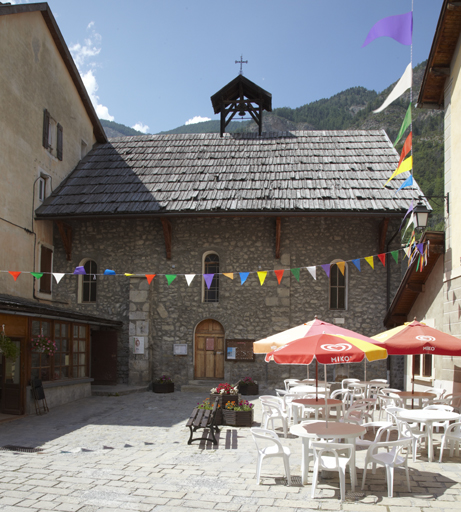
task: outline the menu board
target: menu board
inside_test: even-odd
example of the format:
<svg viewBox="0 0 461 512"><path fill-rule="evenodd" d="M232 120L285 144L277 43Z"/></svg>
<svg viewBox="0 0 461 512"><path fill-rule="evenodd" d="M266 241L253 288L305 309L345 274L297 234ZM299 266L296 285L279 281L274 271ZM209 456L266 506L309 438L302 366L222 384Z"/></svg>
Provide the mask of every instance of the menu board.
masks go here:
<svg viewBox="0 0 461 512"><path fill-rule="evenodd" d="M226 339L226 361L242 361L251 362L255 360L253 349L253 344L255 340L237 339Z"/></svg>

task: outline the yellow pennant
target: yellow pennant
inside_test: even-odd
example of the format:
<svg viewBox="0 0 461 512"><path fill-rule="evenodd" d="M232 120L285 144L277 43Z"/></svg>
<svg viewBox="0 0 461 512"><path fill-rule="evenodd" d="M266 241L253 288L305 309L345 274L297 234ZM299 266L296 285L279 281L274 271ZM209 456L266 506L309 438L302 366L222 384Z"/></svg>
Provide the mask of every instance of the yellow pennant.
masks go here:
<svg viewBox="0 0 461 512"><path fill-rule="evenodd" d="M259 271L257 272L258 276L261 286L262 286L264 282L267 275L267 271Z"/></svg>
<svg viewBox="0 0 461 512"><path fill-rule="evenodd" d="M371 267L373 270L374 268L374 263L373 256L369 256L364 258Z"/></svg>
<svg viewBox="0 0 461 512"><path fill-rule="evenodd" d="M345 271L345 262L337 262L336 264L339 269L341 272L344 277Z"/></svg>
<svg viewBox="0 0 461 512"><path fill-rule="evenodd" d="M396 176L404 172L410 171L412 169L413 165L413 160L411 155L410 157L403 161L400 166L396 169L392 175L387 181L385 185L385 186Z"/></svg>
<svg viewBox="0 0 461 512"><path fill-rule="evenodd" d="M223 273L223 275L231 279L234 279L234 274L232 273Z"/></svg>

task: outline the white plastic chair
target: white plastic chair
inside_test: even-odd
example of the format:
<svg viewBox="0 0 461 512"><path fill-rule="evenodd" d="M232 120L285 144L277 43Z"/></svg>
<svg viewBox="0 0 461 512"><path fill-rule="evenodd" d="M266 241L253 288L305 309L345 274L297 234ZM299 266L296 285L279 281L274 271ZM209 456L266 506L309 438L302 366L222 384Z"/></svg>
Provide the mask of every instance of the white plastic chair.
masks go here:
<svg viewBox="0 0 461 512"><path fill-rule="evenodd" d="M433 387L431 388L424 389L425 392L436 394L436 398L430 399L423 399L422 402L422 406L424 407L430 405L431 405L435 402L437 402L442 399L446 391L446 390L442 388Z"/></svg>
<svg viewBox="0 0 461 512"><path fill-rule="evenodd" d="M352 483L355 473L355 468L351 470L351 460L354 447L352 444L317 442L311 444L314 456L314 465L311 496L314 499L318 478L319 470L338 471L340 483L340 491L341 501L345 501L345 473L348 464Z"/></svg>
<svg viewBox="0 0 461 512"><path fill-rule="evenodd" d="M356 437L356 447L367 447L374 443L379 442L381 438L383 431L386 431L387 436L386 441L388 441L391 430L392 429L388 428L393 426L392 422L386 421L371 421L373 422L362 423L361 426L367 429L374 429L372 430L378 429L375 434L375 437L373 441L368 440L364 439L365 433L360 437ZM394 428L397 430L397 427Z"/></svg>
<svg viewBox="0 0 461 512"><path fill-rule="evenodd" d="M445 430L445 432L442 438L440 449L439 463L443 462L442 461L443 452L446 442L450 443L449 444L450 450L450 457L452 457L455 446L456 448L456 455L459 456L459 444L461 441L461 422L457 422L449 425Z"/></svg>
<svg viewBox="0 0 461 512"><path fill-rule="evenodd" d="M396 407L403 408L403 402L396 393L400 390L389 388L383 388L378 391L377 397L379 405L379 420L381 420L383 414L387 408L392 407Z"/></svg>
<svg viewBox="0 0 461 512"><path fill-rule="evenodd" d="M255 427L250 429L257 448L258 454L256 477L257 483L259 486L261 479L261 469L264 458L277 457L282 457L284 463L287 481L288 485L291 485L291 481L289 459L291 453L288 447L284 447L281 443L276 432L266 429Z"/></svg>
<svg viewBox="0 0 461 512"><path fill-rule="evenodd" d="M401 438L396 441L374 442L368 448L366 456L362 482L362 491L365 485L367 468L370 463L384 465L386 469L386 476L388 491L388 497L393 497L394 468L399 467L404 467L406 474L407 483L409 492L411 491L408 467L408 453L411 443L411 438ZM385 428L380 435L385 435Z"/></svg>
<svg viewBox="0 0 461 512"><path fill-rule="evenodd" d="M274 429L274 420L281 420L285 439L287 437L288 419L288 415L283 409L283 402L280 398L274 397L266 397L262 396L258 399L260 399L262 407L263 414L262 415L262 423L265 429L267 429L269 421L270 421L272 425L272 429Z"/></svg>
<svg viewBox="0 0 461 512"><path fill-rule="evenodd" d="M449 405L443 404L432 404L434 405L429 405L423 408L425 410L441 410L451 412L453 412L453 407ZM440 432L439 431L440 428L444 428L444 431L448 428L450 421L448 420L445 421L433 422L432 425L433 428L436 428L436 432Z"/></svg>
<svg viewBox="0 0 461 512"><path fill-rule="evenodd" d="M285 379L284 382L285 388L287 392L289 392L291 387L293 387L297 385L299 385L299 379Z"/></svg>

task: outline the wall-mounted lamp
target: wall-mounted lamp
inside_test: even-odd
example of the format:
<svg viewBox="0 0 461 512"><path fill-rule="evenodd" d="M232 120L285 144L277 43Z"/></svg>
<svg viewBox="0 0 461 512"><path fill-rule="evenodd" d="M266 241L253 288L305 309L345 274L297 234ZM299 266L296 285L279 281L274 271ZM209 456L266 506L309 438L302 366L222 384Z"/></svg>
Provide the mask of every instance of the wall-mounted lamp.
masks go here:
<svg viewBox="0 0 461 512"><path fill-rule="evenodd" d="M428 216L430 211L425 204L420 200L414 208L413 212L415 220L415 227L422 230L426 228L428 220Z"/></svg>

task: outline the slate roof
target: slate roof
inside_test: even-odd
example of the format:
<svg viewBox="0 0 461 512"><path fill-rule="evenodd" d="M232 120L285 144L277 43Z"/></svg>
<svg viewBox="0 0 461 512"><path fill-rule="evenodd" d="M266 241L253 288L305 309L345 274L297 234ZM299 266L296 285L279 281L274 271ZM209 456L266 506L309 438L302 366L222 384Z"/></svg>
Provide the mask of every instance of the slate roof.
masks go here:
<svg viewBox="0 0 461 512"><path fill-rule="evenodd" d="M388 189L383 186L397 166L399 157L384 131L307 131L254 134L186 134L136 136L113 139L89 152L65 181L36 211L37 218L56 218L124 215L178 214L267 212L334 213L344 212L400 214L408 209L410 199L417 199L422 193L417 184L411 189L396 190L407 177L407 173L392 180Z"/></svg>

